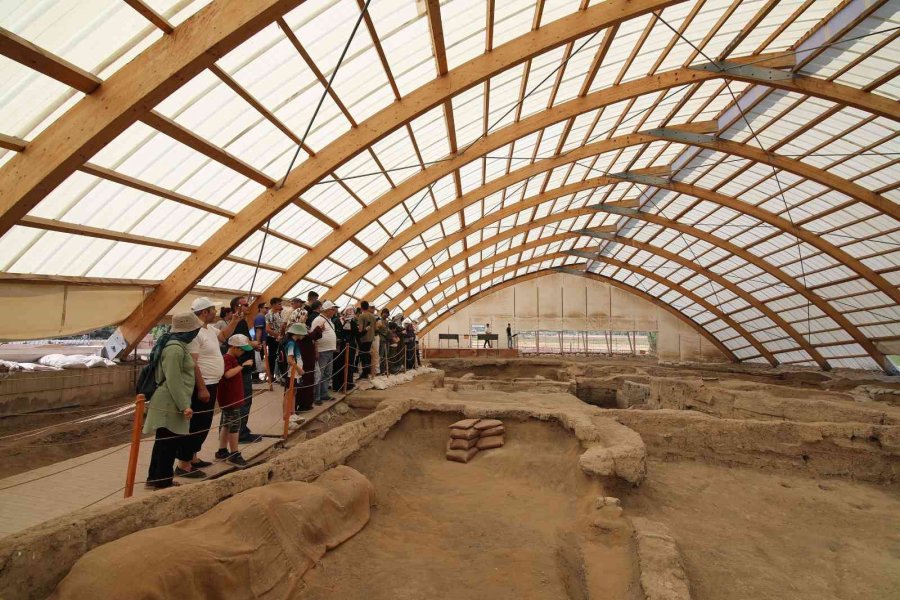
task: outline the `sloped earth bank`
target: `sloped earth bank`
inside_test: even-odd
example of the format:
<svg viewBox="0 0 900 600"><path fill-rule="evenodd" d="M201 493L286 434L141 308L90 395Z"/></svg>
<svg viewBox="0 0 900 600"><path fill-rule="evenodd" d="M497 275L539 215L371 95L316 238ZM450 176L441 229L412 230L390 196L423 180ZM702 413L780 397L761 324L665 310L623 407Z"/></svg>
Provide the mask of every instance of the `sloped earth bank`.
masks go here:
<svg viewBox="0 0 900 600"><path fill-rule="evenodd" d="M664 462L652 460L648 466L648 476L640 488L622 500L627 515L644 516L666 525L678 543L694 600L749 600L772 599L809 600L885 600L898 597L900 589L900 492L896 486L890 487L832 479L817 479L790 474L762 473L754 470L690 462Z"/></svg>
<svg viewBox="0 0 900 600"><path fill-rule="evenodd" d="M308 588L293 597L306 600L327 598L381 600L468 597L517 600L590 599L642 600L630 527L619 518L616 527L604 529L591 524L597 520L596 497L604 495L600 481L585 475L577 465L583 449L572 434L555 423L506 420L507 440L505 447L480 453L468 464L449 462L444 457L449 425L460 415L412 412L387 434L351 458L346 464L367 476L376 488L376 502L369 524L360 534L328 555L304 577Z"/></svg>

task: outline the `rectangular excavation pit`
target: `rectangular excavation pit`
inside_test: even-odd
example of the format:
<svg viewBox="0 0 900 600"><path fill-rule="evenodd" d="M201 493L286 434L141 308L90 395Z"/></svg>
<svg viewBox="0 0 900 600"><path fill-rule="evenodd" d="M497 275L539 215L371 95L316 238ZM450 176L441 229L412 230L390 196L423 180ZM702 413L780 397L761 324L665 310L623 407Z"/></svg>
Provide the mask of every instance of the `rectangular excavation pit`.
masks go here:
<svg viewBox="0 0 900 600"><path fill-rule="evenodd" d="M450 424L463 417L458 414L411 411L385 435L350 457L345 463L368 477L376 489L376 503L369 523L357 536L330 552L318 566L305 575L306 589L295 597L304 600L332 598L379 600L402 598L441 598L474 596L496 599L642 599L629 527L620 519L620 531L602 533L590 524L597 518L597 496L604 496L602 483L579 469L578 460L584 449L574 435L555 422L503 420L507 430L505 447L479 452L468 465L447 461L444 455Z"/></svg>

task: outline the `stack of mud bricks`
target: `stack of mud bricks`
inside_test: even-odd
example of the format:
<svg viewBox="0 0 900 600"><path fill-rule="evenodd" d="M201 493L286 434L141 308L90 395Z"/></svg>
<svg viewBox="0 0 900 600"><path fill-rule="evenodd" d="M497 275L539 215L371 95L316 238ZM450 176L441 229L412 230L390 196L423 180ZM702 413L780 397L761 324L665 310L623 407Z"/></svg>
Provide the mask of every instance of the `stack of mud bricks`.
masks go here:
<svg viewBox="0 0 900 600"><path fill-rule="evenodd" d="M453 423L450 427L450 439L447 445L446 459L457 462L467 463L481 450L485 450L502 447L504 442L505 427L501 421L494 419L466 419Z"/></svg>

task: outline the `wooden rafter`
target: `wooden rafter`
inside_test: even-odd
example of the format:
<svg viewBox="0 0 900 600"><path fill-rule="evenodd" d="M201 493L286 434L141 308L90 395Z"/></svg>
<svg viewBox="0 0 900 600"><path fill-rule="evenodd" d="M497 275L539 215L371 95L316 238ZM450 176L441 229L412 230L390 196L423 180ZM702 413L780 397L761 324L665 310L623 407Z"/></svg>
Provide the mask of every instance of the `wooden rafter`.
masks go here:
<svg viewBox="0 0 900 600"><path fill-rule="evenodd" d="M254 167L236 157L225 150L206 140L169 118L155 111L150 111L142 117L142 121L149 126L219 163L268 188L274 186L275 181Z"/></svg>
<svg viewBox="0 0 900 600"><path fill-rule="evenodd" d="M100 87L102 81L96 76L41 48L5 29L0 28L0 54L6 57L80 91L86 94L90 94Z"/></svg>
<svg viewBox="0 0 900 600"><path fill-rule="evenodd" d="M153 9L142 0L125 0L125 2L155 26L167 34L173 34L174 28L168 20Z"/></svg>

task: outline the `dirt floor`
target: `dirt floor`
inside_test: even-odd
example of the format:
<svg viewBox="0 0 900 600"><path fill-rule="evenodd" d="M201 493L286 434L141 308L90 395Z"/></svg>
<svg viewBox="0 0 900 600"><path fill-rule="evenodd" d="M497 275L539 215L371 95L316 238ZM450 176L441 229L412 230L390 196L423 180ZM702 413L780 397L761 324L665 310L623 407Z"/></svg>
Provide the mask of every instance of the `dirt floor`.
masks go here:
<svg viewBox="0 0 900 600"><path fill-rule="evenodd" d="M449 463L444 456L449 424L458 418L450 415L410 413L381 440L376 441L346 463L366 475L375 486L377 504L368 525L356 536L330 553L305 577L308 587L297 597L305 600L325 598L387 600L463 597L542 600L586 598L600 599L637 600L641 597L629 532L619 535L604 534L589 525L596 497L603 494L600 483L585 476L576 465L582 449L575 438L556 424L507 422L507 446L478 454L469 464ZM594 568L584 570L585 561Z"/></svg>
<svg viewBox="0 0 900 600"><path fill-rule="evenodd" d="M883 600L900 597L900 489L832 479L822 480L691 462L651 462L648 466L648 478L639 489L622 501L627 514L642 516L667 524L675 538L683 556L694 600L756 600L760 599L809 600Z"/></svg>

